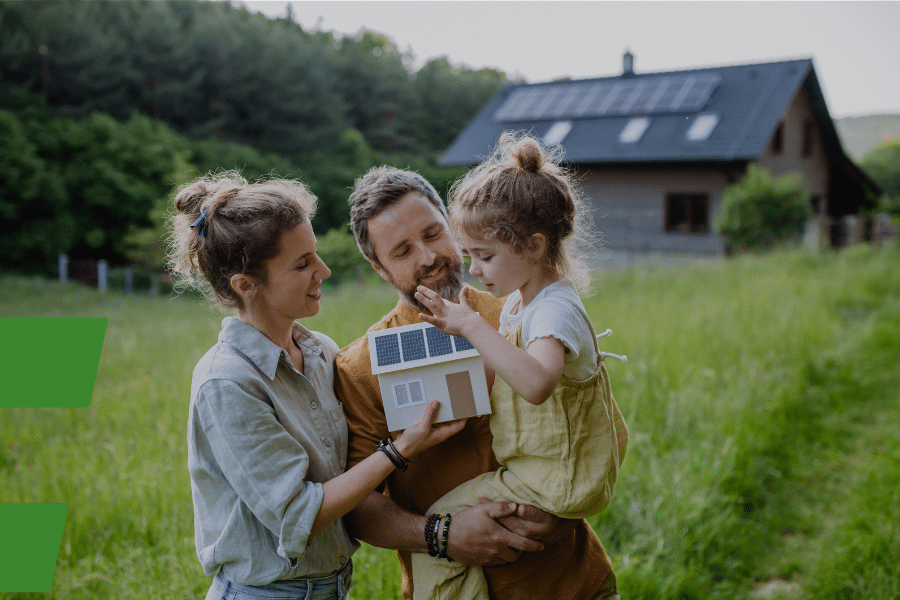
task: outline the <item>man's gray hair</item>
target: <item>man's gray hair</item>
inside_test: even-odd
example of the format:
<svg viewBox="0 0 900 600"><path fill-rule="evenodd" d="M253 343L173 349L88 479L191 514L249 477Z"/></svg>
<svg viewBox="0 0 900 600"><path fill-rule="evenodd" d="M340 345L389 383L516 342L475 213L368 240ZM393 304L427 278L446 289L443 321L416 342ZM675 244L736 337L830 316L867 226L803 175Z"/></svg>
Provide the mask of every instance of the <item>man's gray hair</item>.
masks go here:
<svg viewBox="0 0 900 600"><path fill-rule="evenodd" d="M388 166L373 167L362 177L356 180L353 193L349 196L350 212L350 227L360 250L366 258L380 265L374 250L374 244L369 235L368 220L376 216L410 192L415 192L423 195L439 210L446 221L448 217L447 209L434 187L423 177L417 173Z"/></svg>

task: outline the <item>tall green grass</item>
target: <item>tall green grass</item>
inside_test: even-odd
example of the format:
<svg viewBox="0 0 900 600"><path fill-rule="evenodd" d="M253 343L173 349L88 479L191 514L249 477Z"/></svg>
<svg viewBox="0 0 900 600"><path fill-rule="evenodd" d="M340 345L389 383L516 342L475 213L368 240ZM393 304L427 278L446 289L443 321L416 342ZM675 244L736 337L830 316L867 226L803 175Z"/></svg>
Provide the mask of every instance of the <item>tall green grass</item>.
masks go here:
<svg viewBox="0 0 900 600"><path fill-rule="evenodd" d="M629 356L629 363L608 365L614 392L631 430L629 447L612 504L591 521L611 556L624 599L785 597L900 598L900 432L900 250L895 246L812 255L796 252L737 258L718 265L669 271L639 270L600 276L586 304L597 329L615 331L600 348ZM0 409L0 502L68 502L69 510L50 598L201 598L208 585L194 553L191 502L186 467L185 428L191 368L216 338L222 314L198 300L128 296L38 280L0 276L0 315L7 317L107 317L109 323L91 406L77 409ZM322 312L306 324L331 335L340 345L348 344L397 302L390 287L370 285L326 290ZM355 557L354 599L400 598L398 569L392 553L364 546ZM66 358L66 340L47 340L47 366ZM0 598L27 598L27 594L0 594Z"/></svg>

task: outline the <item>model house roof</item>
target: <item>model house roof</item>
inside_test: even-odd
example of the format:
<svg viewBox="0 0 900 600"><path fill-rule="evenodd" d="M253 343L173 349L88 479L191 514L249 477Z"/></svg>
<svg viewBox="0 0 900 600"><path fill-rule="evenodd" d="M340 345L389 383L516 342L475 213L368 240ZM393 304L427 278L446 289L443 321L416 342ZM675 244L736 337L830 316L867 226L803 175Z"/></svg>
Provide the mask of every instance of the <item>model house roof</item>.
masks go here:
<svg viewBox="0 0 900 600"><path fill-rule="evenodd" d="M443 165L472 165L481 162L493 150L501 133L507 130L525 131L542 138L546 146L562 144L567 160L577 164L701 161L747 161L761 156L793 97L803 85L811 99L812 109L828 153L843 156L839 139L829 114L810 59L653 73L633 73L626 53L625 71L621 76L530 84L512 84L499 91L479 112L440 159Z"/></svg>
<svg viewBox="0 0 900 600"><path fill-rule="evenodd" d="M480 355L465 338L446 334L428 323L419 323L404 326L369 332L368 337L371 365L373 374L379 374Z"/></svg>

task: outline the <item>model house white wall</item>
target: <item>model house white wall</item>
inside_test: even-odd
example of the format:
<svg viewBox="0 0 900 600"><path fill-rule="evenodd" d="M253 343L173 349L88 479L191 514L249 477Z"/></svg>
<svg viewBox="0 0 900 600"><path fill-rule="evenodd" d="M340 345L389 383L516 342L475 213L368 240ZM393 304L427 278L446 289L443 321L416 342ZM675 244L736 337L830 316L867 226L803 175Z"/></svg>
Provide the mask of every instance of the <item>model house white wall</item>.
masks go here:
<svg viewBox="0 0 900 600"><path fill-rule="evenodd" d="M441 401L441 408L436 421L440 422L490 413L490 404L482 358L466 339L445 334L430 324L419 323L405 326L369 332L368 339L372 372L378 376L388 428L392 431L399 431L419 421L428 402L435 399Z"/></svg>

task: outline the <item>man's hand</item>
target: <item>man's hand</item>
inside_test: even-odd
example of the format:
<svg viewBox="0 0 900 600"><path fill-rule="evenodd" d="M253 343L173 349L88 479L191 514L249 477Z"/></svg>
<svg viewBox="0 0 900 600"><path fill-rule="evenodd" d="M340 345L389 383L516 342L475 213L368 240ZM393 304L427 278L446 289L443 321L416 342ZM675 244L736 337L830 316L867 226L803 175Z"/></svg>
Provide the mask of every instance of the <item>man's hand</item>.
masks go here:
<svg viewBox="0 0 900 600"><path fill-rule="evenodd" d="M542 543L548 546L556 544L567 538L575 529L579 521L570 519L563 519L529 505L519 505L513 514L499 518L498 522L517 535ZM481 503L491 503L489 499L482 499Z"/></svg>
<svg viewBox="0 0 900 600"><path fill-rule="evenodd" d="M523 551L539 551L543 549L543 544L520 535L499 523L504 519L525 520L516 516L517 506L514 502L484 502L459 512L452 517L447 554L456 561L469 566L491 566L509 563L517 560Z"/></svg>

